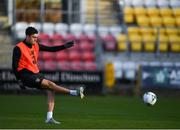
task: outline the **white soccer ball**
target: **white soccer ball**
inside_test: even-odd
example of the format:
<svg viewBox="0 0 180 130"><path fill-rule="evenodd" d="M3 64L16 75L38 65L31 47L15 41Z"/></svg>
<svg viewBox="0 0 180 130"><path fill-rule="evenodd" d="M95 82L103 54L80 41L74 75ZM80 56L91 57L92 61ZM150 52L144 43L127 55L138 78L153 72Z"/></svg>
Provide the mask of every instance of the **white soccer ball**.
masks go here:
<svg viewBox="0 0 180 130"><path fill-rule="evenodd" d="M144 92L143 99L144 103L148 105L152 105L151 106L155 104L157 100L157 97L155 93L151 92L146 92L145 94Z"/></svg>

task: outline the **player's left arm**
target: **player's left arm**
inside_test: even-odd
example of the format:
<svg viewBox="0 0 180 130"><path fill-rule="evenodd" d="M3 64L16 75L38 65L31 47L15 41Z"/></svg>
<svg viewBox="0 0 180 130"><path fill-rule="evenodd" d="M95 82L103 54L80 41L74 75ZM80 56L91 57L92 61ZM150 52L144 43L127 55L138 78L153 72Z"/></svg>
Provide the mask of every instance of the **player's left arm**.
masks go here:
<svg viewBox="0 0 180 130"><path fill-rule="evenodd" d="M39 43L39 47L40 51L43 51L54 52L66 49L71 47L75 45L73 44L76 42L72 41L68 41L70 42L66 42L64 45L56 46L47 46L40 44Z"/></svg>

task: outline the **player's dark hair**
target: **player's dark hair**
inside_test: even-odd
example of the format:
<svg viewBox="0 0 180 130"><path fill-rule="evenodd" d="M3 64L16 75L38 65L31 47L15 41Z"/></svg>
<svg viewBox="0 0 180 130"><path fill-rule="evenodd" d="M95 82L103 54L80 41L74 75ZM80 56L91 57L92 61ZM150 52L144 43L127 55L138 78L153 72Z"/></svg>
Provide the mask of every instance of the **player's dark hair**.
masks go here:
<svg viewBox="0 0 180 130"><path fill-rule="evenodd" d="M32 27L27 27L25 33L27 35L29 35L38 34L38 30L36 28Z"/></svg>

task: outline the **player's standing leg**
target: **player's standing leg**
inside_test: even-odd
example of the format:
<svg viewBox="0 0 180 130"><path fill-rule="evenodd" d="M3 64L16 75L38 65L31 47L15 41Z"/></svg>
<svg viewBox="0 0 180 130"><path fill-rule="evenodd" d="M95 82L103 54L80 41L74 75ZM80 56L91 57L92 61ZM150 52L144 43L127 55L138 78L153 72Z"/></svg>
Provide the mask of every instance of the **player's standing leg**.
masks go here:
<svg viewBox="0 0 180 130"><path fill-rule="evenodd" d="M55 120L54 121L53 115L55 100L55 92L50 90L47 90L48 102L48 108L47 117L45 122L48 123L60 124L60 122L59 122Z"/></svg>

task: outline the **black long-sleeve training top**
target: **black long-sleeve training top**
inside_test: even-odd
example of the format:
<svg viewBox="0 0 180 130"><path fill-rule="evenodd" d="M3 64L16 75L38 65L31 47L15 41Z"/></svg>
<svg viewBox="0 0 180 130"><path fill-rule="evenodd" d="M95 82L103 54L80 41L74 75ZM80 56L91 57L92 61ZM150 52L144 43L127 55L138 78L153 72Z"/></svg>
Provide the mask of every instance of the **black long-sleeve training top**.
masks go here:
<svg viewBox="0 0 180 130"><path fill-rule="evenodd" d="M14 47L13 51L12 64L12 68L15 75L18 80L19 77L19 73L17 71L19 61L21 56L21 52L19 47L17 46L15 47ZM56 46L48 47L50 46L45 46L41 44L39 44L39 51L43 51L54 52L58 51L63 50L72 46L73 46L74 42L72 41L67 43L64 45ZM24 39L23 43L25 44L30 48L32 48L32 46L29 42L28 44ZM25 70L28 71L30 70Z"/></svg>

